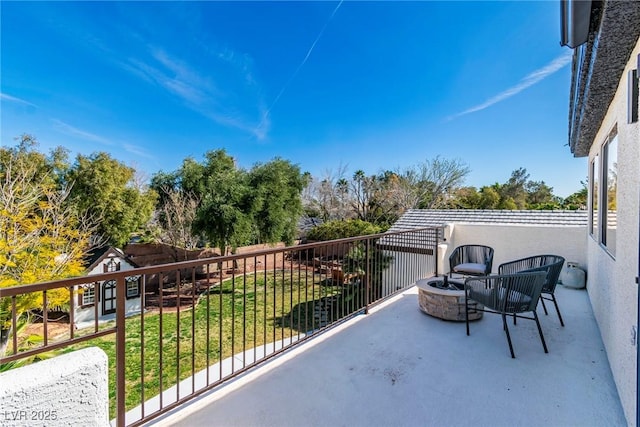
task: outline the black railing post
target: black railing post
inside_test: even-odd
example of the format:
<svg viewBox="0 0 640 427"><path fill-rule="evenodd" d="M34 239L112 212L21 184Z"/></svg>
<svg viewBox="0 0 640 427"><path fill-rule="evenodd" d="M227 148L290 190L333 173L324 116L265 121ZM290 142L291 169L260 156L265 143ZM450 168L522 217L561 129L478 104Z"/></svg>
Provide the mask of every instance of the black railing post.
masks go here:
<svg viewBox="0 0 640 427"><path fill-rule="evenodd" d="M364 276L365 284L364 282L365 288L365 314L369 314L370 284L370 251L369 246L370 242L370 238L366 238L365 259L365 278Z"/></svg>
<svg viewBox="0 0 640 427"><path fill-rule="evenodd" d="M443 228L435 228L435 247L433 252L435 256L435 266L434 264L435 276L437 277L439 273L438 270L438 266L439 256L438 252L440 233L445 231L444 230Z"/></svg>
<svg viewBox="0 0 640 427"><path fill-rule="evenodd" d="M116 423L117 427L125 427L125 422L125 353L126 332L125 323L125 304L126 290L124 276L122 275L117 278L116 287Z"/></svg>

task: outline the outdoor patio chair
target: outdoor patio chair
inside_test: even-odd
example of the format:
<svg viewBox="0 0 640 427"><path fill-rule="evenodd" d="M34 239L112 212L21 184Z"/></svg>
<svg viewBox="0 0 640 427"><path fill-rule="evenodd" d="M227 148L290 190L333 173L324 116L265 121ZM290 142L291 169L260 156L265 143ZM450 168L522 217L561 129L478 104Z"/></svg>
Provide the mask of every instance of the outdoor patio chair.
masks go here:
<svg viewBox="0 0 640 427"><path fill-rule="evenodd" d="M516 318L535 320L545 354L548 351L536 311L537 306L547 273L543 271L503 275L497 275L481 277L470 277L465 280L465 310L466 332L469 336L469 311L479 311L490 313L500 314L502 318L503 328L506 334L511 356L515 358L513 347L507 323L507 315L513 315L515 324ZM471 307L468 300L473 300L485 308ZM522 314L532 312L534 317L529 317Z"/></svg>
<svg viewBox="0 0 640 427"><path fill-rule="evenodd" d="M563 257L555 255L537 255L501 264L498 268L498 274L512 274L522 272L545 271L547 274L541 296L541 302L546 316L548 312L544 302L545 299L553 302L555 306L560 323L564 328L564 324L555 295L555 289L565 260Z"/></svg>
<svg viewBox="0 0 640 427"><path fill-rule="evenodd" d="M450 265L449 276L451 277L454 272L465 276L483 276L491 274L494 251L491 247L480 245L463 245L455 248L449 258L449 267Z"/></svg>

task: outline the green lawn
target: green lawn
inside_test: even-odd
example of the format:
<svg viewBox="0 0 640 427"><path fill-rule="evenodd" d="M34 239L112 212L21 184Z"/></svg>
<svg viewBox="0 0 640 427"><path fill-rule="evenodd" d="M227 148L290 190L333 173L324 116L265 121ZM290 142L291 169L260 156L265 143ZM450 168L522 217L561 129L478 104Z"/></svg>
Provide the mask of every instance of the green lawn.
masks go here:
<svg viewBox="0 0 640 427"><path fill-rule="evenodd" d="M126 406L127 410L154 396L192 374L233 354L317 328L313 322L313 300L343 293L342 287L321 286L318 276L309 275L307 280L285 271L246 276L239 276L211 288L208 294L203 294L194 309L182 310L178 313L148 313L143 316L134 316L126 320ZM115 335L109 335L65 349L65 352L91 346L98 346L105 351L109 359L110 416L115 416ZM355 310L354 299L340 298L335 311L331 316L335 321L340 315ZM144 346L144 359L141 350Z"/></svg>

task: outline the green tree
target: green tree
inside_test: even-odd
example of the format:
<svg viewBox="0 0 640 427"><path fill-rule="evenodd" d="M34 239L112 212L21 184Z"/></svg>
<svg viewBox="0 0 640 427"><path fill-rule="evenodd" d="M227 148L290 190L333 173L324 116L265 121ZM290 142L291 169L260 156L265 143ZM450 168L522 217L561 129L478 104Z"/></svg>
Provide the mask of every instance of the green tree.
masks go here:
<svg viewBox="0 0 640 427"><path fill-rule="evenodd" d="M527 193L527 209L557 209L561 208L562 199L553 194L553 188L548 186L544 181L530 181L524 186Z"/></svg>
<svg viewBox="0 0 640 427"><path fill-rule="evenodd" d="M189 191L201 200L193 226L194 233L201 233L224 253L236 248L250 241L252 229L252 220L249 207L247 173L236 168L234 159L223 150L208 151L205 155L205 162L201 164L191 159L186 159L180 172L183 191Z"/></svg>
<svg viewBox="0 0 640 427"><path fill-rule="evenodd" d="M500 209L525 209L527 205L527 192L525 187L529 176L525 168L520 168L513 171L508 181L504 184L500 186L499 192L501 200L499 206Z"/></svg>
<svg viewBox="0 0 640 427"><path fill-rule="evenodd" d="M582 181L581 181L582 188L569 196L563 200L562 205L564 209L574 210L581 209L587 209L588 192L587 183Z"/></svg>
<svg viewBox="0 0 640 427"><path fill-rule="evenodd" d="M61 170L64 163L63 149L56 149L48 157L35 150L37 144L34 138L24 134L16 148L0 148L0 181L2 185L0 192L0 288L48 281L80 275L84 269L82 261L84 256L91 248L91 237L94 231L94 223L65 202L68 195L67 188L59 186ZM0 355L4 352L11 333L12 298L0 298ZM42 292L19 296L16 300L17 316L27 316L30 310L43 308ZM46 293L49 306L68 306L70 295L66 288Z"/></svg>
<svg viewBox="0 0 640 427"><path fill-rule="evenodd" d="M261 242L274 243L282 241L290 244L294 241L298 221L303 211L302 206L301 195L305 182L298 166L292 164L286 160L277 158L267 163L255 165L248 174L249 195L254 228Z"/></svg>
<svg viewBox="0 0 640 427"><path fill-rule="evenodd" d="M385 230L378 225L358 219L344 220L337 220L329 221L312 228L307 235L310 240L321 241L333 240L342 238L364 236L362 235L376 234Z"/></svg>
<svg viewBox="0 0 640 427"><path fill-rule="evenodd" d="M500 189L500 185L496 183L494 186L485 186L481 188L479 192L480 196L479 209L497 209L500 202L500 195L499 191Z"/></svg>
<svg viewBox="0 0 640 427"><path fill-rule="evenodd" d="M129 239L131 234L141 229L150 220L157 196L156 192L150 189L141 189L134 186L135 170L114 159L108 153L100 152L88 156L78 155L74 164L69 170L66 176L66 181L72 186L69 199L80 211L86 211L95 217L100 219L98 230L111 244L118 246L124 245Z"/></svg>
<svg viewBox="0 0 640 427"><path fill-rule="evenodd" d="M455 209L477 209L481 208L482 195L477 191L475 187L461 187L453 192L453 197L449 202L448 207Z"/></svg>

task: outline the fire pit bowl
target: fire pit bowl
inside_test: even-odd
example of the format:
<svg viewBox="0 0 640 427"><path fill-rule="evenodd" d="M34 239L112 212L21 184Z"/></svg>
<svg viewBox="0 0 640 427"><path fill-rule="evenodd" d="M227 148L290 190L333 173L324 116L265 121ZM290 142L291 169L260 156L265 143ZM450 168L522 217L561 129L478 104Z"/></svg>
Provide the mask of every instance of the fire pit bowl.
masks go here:
<svg viewBox="0 0 640 427"><path fill-rule="evenodd" d="M443 277L433 277L428 279L421 279L416 282L419 292L419 306L422 311L427 314L441 319L455 321L465 321L465 301L464 282L460 280L446 279ZM469 320L477 320L482 318L483 311L477 311L484 307L475 301L469 299Z"/></svg>

